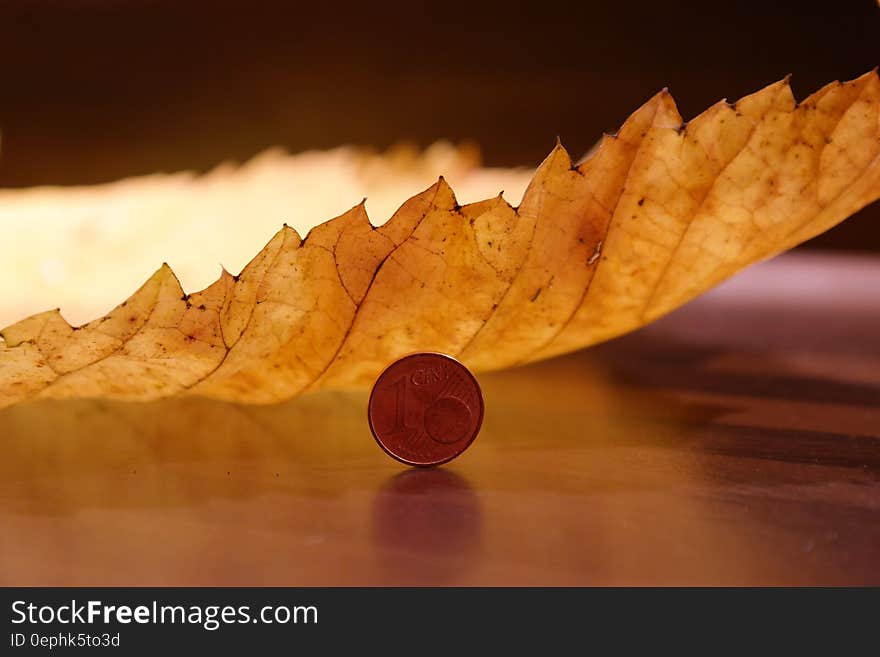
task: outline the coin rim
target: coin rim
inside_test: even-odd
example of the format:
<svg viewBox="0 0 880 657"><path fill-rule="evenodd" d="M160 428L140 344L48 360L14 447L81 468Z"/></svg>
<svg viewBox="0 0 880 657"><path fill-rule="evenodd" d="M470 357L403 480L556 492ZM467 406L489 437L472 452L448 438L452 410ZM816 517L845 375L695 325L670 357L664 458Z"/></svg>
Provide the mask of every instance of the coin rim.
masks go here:
<svg viewBox="0 0 880 657"><path fill-rule="evenodd" d="M481 388L475 376L465 364L452 356L441 352L431 351L419 351L409 353L395 360L385 367L375 380L372 387L367 406L367 418L369 427L374 439L383 451L398 462L414 467L433 467L445 464L461 455L473 442L479 434L484 416L485 406ZM388 370L402 362L409 359L423 356L436 356L454 363L460 366L475 385L479 404L479 412L475 427L471 435L460 449L445 459L427 462L416 462L408 460L390 451L381 440L378 433L373 424L371 413L372 402L378 383Z"/></svg>

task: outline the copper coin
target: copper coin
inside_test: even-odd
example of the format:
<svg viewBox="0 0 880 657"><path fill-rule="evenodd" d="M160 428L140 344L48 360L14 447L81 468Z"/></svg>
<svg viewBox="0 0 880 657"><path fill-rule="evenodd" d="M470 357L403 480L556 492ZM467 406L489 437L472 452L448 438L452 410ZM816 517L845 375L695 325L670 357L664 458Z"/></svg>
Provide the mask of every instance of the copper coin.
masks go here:
<svg viewBox="0 0 880 657"><path fill-rule="evenodd" d="M462 364L450 356L438 353L422 352L405 356L391 364L381 373L373 387L368 406L368 417L370 428L380 447L393 458L411 466L433 466L447 462L459 455L472 443L479 431L482 422L484 406L480 388L473 374Z"/></svg>

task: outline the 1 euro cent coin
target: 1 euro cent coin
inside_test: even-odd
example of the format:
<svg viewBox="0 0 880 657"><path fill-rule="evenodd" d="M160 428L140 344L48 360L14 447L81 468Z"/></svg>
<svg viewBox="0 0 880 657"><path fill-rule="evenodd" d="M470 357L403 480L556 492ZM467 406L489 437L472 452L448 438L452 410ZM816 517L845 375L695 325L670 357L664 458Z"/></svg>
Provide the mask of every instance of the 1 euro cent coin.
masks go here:
<svg viewBox="0 0 880 657"><path fill-rule="evenodd" d="M461 454L475 439L480 429L484 411L484 404L480 388L473 374L462 364L450 356L438 353L422 352L405 356L391 364L381 373L373 387L368 404L368 418L370 429L381 448L392 457L410 466L435 466L449 461Z"/></svg>

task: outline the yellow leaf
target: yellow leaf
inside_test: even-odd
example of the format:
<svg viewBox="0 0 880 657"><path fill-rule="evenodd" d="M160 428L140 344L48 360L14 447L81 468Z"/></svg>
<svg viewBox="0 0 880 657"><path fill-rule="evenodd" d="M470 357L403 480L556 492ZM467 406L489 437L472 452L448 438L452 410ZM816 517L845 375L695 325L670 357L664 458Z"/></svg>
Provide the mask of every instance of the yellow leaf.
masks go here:
<svg viewBox="0 0 880 657"><path fill-rule="evenodd" d="M385 225L372 227L363 204L311 230L304 240L286 225L236 277L226 272L202 292L186 295L169 266L162 266L133 296L99 320L73 329L56 310L35 315L0 331L0 406L31 398L103 397L145 401L185 393L253 403L279 402L310 390L368 385L388 362L411 350L436 350L455 355L478 371L511 366L574 350L628 332L666 313L752 263L773 256L833 226L880 196L880 81L876 71L844 84L832 83L797 104L785 79L731 105L719 102L685 125L665 90L637 110L614 136L606 136L587 161L575 167L560 144L540 166L516 209L500 197L460 207L444 178L404 203Z"/></svg>

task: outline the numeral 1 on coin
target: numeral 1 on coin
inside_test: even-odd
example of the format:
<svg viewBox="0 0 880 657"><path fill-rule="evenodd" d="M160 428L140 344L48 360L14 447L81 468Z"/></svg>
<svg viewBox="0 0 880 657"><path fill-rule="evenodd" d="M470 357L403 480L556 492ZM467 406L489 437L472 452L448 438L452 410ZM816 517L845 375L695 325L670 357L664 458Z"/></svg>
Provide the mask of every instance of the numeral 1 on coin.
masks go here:
<svg viewBox="0 0 880 657"><path fill-rule="evenodd" d="M387 387L395 389L395 421L393 426L390 431L394 433L407 431L411 429L405 422L405 409L407 392L408 376L402 376Z"/></svg>

